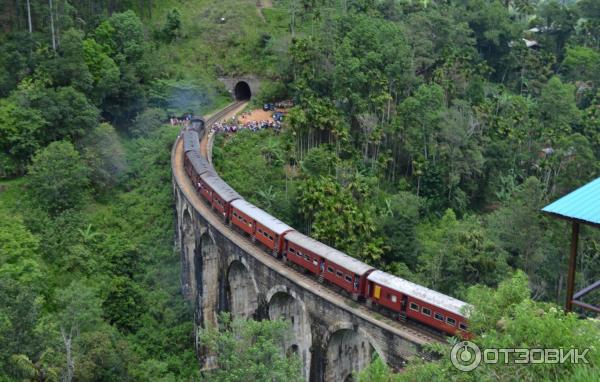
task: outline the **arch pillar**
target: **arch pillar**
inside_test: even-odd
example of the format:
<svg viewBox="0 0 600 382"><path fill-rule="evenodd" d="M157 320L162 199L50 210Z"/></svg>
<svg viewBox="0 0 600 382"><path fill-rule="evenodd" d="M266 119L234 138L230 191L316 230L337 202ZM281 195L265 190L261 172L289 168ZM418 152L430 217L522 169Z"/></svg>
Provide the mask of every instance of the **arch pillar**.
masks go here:
<svg viewBox="0 0 600 382"><path fill-rule="evenodd" d="M300 359L302 363L302 375L307 382L310 376L312 353L311 349L312 343L312 336L309 316L304 303L294 291L283 286L278 285L271 288L267 294L268 314L270 320L283 319L290 321L291 331L291 335L285 341L283 346L287 355L296 354Z"/></svg>

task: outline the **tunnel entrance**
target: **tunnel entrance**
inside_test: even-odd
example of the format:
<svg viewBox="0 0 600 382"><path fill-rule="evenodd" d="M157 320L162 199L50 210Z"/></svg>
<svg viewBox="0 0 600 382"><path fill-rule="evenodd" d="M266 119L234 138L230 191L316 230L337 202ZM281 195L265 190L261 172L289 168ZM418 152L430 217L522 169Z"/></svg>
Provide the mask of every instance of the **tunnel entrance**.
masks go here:
<svg viewBox="0 0 600 382"><path fill-rule="evenodd" d="M234 94L236 101L250 100L251 96L251 91L250 87L248 83L244 81L238 81L234 88Z"/></svg>

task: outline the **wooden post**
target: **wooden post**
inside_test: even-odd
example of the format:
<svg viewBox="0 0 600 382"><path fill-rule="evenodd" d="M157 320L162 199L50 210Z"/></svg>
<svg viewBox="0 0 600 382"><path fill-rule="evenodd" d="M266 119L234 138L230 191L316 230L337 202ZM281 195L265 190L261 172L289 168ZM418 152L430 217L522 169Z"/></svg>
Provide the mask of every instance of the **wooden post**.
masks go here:
<svg viewBox="0 0 600 382"><path fill-rule="evenodd" d="M574 291L574 286L576 265L576 261L578 248L579 226L579 222L572 222L572 233L570 254L567 285L567 292L565 308L567 312L572 312L572 303Z"/></svg>

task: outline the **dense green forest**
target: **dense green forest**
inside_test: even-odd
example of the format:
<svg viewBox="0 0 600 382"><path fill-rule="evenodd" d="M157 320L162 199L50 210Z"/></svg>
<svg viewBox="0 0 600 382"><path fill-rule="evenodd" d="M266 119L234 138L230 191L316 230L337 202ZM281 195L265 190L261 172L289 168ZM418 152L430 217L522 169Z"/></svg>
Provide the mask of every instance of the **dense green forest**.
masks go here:
<svg viewBox="0 0 600 382"><path fill-rule="evenodd" d="M296 101L279 136L269 132L219 137L214 157L221 175L244 196L306 233L379 267L477 305L471 325L480 346L598 347L598 326L555 308L564 300L567 232L565 225L539 214L542 206L597 176L600 160L600 6L597 1L473 0L430 1L362 0L292 0L268 1L208 0L122 1L14 0L0 4L0 381L103 381L248 380L287 380L298 380L297 360L280 355L276 347L287 331L285 322L241 322L221 317L222 332L208 330L200 336L219 355L220 371L201 375L194 352L193 308L180 295L179 256L174 250L169 153L178 131L161 123L170 114L209 112L228 102L228 95L216 79L220 75L255 74L264 79L257 103L290 98ZM593 368L564 365L485 367L467 375L451 368L446 347L428 349L442 358L432 363L413 362L406 373L394 375L378 360L357 378L364 381L415 380L592 380L600 377ZM583 286L600 278L599 231L583 230L577 284ZM597 365L599 353L592 349L589 359Z"/></svg>
<svg viewBox="0 0 600 382"><path fill-rule="evenodd" d="M560 313L538 318L534 311L549 313L547 303L564 303L569 230L566 224L540 214L541 207L597 177L600 166L600 10L598 2L516 1L512 2L467 0L443 2L377 1L322 2L310 1L280 3L295 15L296 27L288 41L289 55L281 65L278 81L268 85L258 101L292 98L296 104L287 117L287 127L281 135L266 130L257 134L246 131L218 138L214 157L221 175L243 195L295 227L366 262L445 293L470 301L488 315L474 331L481 334L483 346L513 345L546 346L597 336L597 328L591 325L583 338L576 334L578 323ZM571 375L571 370L519 370L508 368L487 370L461 378L504 380L592 378L584 368ZM599 278L599 230L585 229L581 246L577 286L584 287ZM495 288L502 282L518 282L519 293L487 313L485 304L495 299L470 288L477 285ZM450 364L430 364L405 379L454 378ZM547 338L535 326L548 325ZM569 333L565 338L556 338L555 333ZM524 272L513 280L515 270Z"/></svg>
<svg viewBox="0 0 600 382"><path fill-rule="evenodd" d="M209 376L201 376L194 346L193 307L181 297L179 255L173 248L173 210L170 164L170 151L178 130L162 124L168 114L204 113L229 103L229 96L216 79L220 69L200 61L219 62L229 43L207 40L205 46L197 45L203 35L212 35L203 23L194 23L177 8L187 6L179 2L104 2L19 0L0 3L0 194L0 381L157 381L208 380ZM278 343L285 331L285 324L264 322L258 329L262 334L260 346ZM299 375L293 359L282 358L273 344L264 357L279 358L287 376ZM197 12L210 12L218 2L194 1ZM252 334L252 327L231 324ZM249 366L233 363L232 368L243 370ZM206 338L218 338L211 331ZM200 18L212 21L210 14Z"/></svg>
<svg viewBox="0 0 600 382"><path fill-rule="evenodd" d="M600 40L600 9L597 2L583 1L562 5L555 1L528 2L472 1L448 2L353 1L337 8L335 3L304 2L297 15L299 25L289 44L289 58L281 65L280 82L268 87L260 99L269 101L288 96L297 102L287 118L288 129L282 134L245 132L219 140L215 159L222 176L247 197L303 231L365 261L441 291L463 298L468 287L477 284L495 286L517 268L527 272L535 299L561 303L564 298L568 230L564 225L540 214L540 207L597 177L600 163ZM580 285L586 285L600 276L597 264L599 231L588 230L583 236Z"/></svg>

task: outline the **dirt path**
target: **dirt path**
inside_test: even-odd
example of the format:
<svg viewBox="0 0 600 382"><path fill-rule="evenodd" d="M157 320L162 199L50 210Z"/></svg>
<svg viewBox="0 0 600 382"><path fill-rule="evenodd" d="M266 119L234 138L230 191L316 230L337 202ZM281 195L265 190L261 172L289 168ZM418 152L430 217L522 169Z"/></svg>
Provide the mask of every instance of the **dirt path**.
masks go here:
<svg viewBox="0 0 600 382"><path fill-rule="evenodd" d="M272 116L273 118L273 113L270 111L265 111L261 109L255 109L248 113L244 113L238 117L238 122L243 124L254 121L260 122L265 120L268 121L273 121Z"/></svg>
<svg viewBox="0 0 600 382"><path fill-rule="evenodd" d="M272 0L258 0L256 1L257 11L258 15L265 24L266 20L262 12L262 9L268 8L272 8L273 7Z"/></svg>

